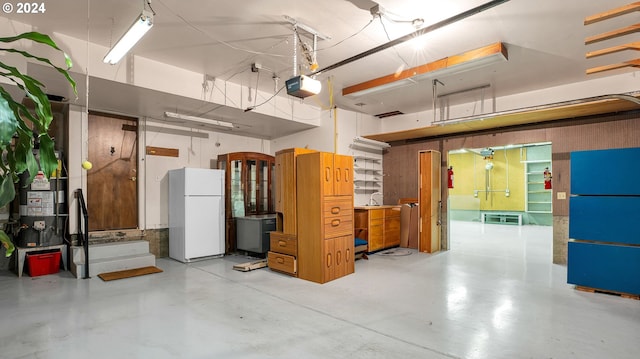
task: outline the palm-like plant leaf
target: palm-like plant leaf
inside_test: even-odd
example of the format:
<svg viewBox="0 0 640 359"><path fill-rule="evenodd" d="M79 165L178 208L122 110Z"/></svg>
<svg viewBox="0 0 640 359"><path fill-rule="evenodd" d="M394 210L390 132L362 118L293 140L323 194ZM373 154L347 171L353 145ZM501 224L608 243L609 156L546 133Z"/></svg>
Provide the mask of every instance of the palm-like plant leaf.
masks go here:
<svg viewBox="0 0 640 359"><path fill-rule="evenodd" d="M57 160L54 149L54 142L47 132L53 117L51 106L43 84L36 79L21 72L18 68L6 63L0 57L0 75L12 82L34 102L34 113L30 112L28 108L19 101L15 101L4 88L0 85L0 149L5 153L4 160L0 160L0 207L6 205L16 197L15 184L18 180L19 175L27 171L29 175L27 183L31 182L40 169L48 178L57 167ZM0 37L0 43L11 43L21 40L27 40L45 45L61 52L64 57L66 69L55 65L47 58L36 56L29 52L12 48L0 48L1 52L17 54L29 60L34 60L48 65L63 75L77 96L76 84L67 70L73 66L70 57L60 49L52 39L47 35L35 32L27 32L16 36L8 37ZM14 249L10 239L4 231L0 230L0 244L6 248L5 255L10 256ZM34 130L40 145L40 164L36 159L33 153L34 145ZM27 125L24 121L28 121L33 125Z"/></svg>

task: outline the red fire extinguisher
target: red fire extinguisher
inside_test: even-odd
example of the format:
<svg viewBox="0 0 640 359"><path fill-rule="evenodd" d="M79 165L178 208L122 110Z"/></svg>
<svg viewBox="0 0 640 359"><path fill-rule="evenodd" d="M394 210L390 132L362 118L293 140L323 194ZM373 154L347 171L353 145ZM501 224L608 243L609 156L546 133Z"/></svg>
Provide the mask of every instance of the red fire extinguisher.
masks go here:
<svg viewBox="0 0 640 359"><path fill-rule="evenodd" d="M453 189L454 187L454 173L453 168L451 165L448 169L448 188Z"/></svg>
<svg viewBox="0 0 640 359"><path fill-rule="evenodd" d="M548 167L546 167L543 173L544 177L544 188L545 190L549 190L552 189L552 174Z"/></svg>

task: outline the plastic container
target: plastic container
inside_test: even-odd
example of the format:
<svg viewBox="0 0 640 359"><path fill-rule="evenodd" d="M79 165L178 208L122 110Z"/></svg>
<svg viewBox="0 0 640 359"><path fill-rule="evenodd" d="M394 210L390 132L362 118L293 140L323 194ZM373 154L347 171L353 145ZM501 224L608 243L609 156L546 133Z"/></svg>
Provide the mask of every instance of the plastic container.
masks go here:
<svg viewBox="0 0 640 359"><path fill-rule="evenodd" d="M31 277L39 276L58 273L60 269L61 252L58 250L50 251L34 253L27 253L26 257L27 261L28 272Z"/></svg>

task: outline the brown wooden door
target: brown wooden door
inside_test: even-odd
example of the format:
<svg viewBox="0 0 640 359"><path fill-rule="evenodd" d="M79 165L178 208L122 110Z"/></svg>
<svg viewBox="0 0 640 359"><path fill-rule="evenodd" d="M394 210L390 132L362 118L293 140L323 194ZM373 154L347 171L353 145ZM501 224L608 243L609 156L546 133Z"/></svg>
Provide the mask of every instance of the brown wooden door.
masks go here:
<svg viewBox="0 0 640 359"><path fill-rule="evenodd" d="M119 117L95 113L90 113L88 124L88 160L94 165L87 173L87 204L89 216L89 231L132 229L138 228L137 169L137 119Z"/></svg>
<svg viewBox="0 0 640 359"><path fill-rule="evenodd" d="M441 188L440 181L440 164L441 162L440 153L436 151L424 151L419 153L419 209L420 213L419 234L419 251L430 253L435 252L440 250L440 197Z"/></svg>

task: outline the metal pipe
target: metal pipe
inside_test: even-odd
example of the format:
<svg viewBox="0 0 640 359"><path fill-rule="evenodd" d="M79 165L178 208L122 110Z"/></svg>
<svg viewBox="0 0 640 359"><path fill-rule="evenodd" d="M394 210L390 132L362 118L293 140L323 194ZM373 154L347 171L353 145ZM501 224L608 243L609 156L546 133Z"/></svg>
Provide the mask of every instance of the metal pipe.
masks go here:
<svg viewBox="0 0 640 359"><path fill-rule="evenodd" d="M327 71L332 70L371 55L387 49L438 29L454 23L509 1L510 0L493 0L481 5L441 21L426 27L424 27L413 32L356 55L311 73L309 76L316 75Z"/></svg>
<svg viewBox="0 0 640 359"><path fill-rule="evenodd" d="M85 264L84 267L84 275L83 279L87 279L90 278L89 273L89 253L88 246L89 248L88 237L88 213L83 194L81 189L76 189L76 195L78 202L78 208L77 212L78 214L78 218L77 235L82 239L81 243L83 247L84 251ZM84 233L82 230L82 225L80 219L81 216L83 219L82 223L84 224Z"/></svg>
<svg viewBox="0 0 640 359"><path fill-rule="evenodd" d="M439 83L444 86L444 83L438 80L439 79L436 79L432 80L432 93L433 91L432 98L432 103L433 119L433 123L437 122L436 121L436 103L438 98L437 91L437 87L438 83Z"/></svg>

